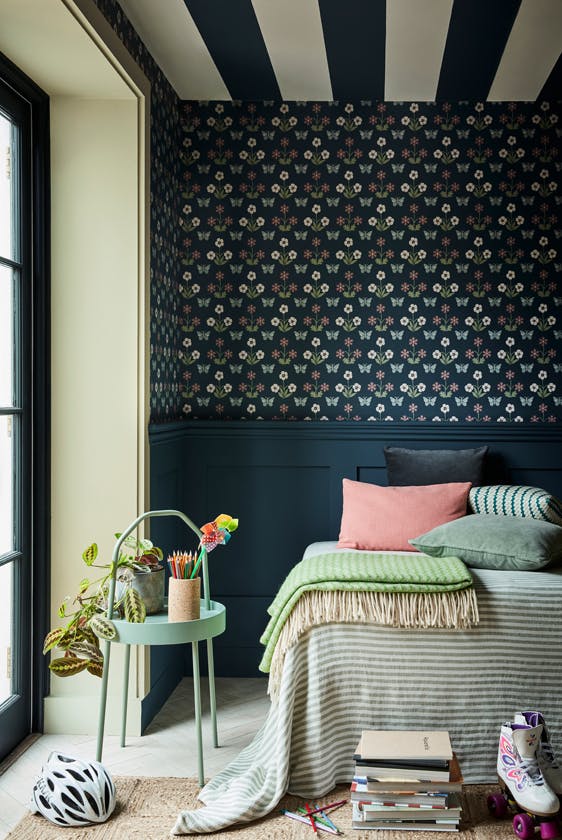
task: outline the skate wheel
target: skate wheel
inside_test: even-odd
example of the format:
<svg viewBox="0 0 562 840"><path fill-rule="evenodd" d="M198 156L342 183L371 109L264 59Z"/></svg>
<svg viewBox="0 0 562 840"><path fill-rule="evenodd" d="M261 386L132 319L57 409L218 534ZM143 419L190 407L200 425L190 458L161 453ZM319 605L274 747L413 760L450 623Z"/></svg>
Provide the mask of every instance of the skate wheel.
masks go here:
<svg viewBox="0 0 562 840"><path fill-rule="evenodd" d="M513 829L516 836L522 840L532 840L535 834L534 827L534 820L529 814L521 813L515 816L513 820Z"/></svg>
<svg viewBox="0 0 562 840"><path fill-rule="evenodd" d="M555 820L548 820L550 821L540 823L540 834L541 840L553 840L560 837L559 829Z"/></svg>
<svg viewBox="0 0 562 840"><path fill-rule="evenodd" d="M492 815L499 819L500 818L505 817L508 809L508 805L505 796L501 793L494 793L487 796L487 805L489 810Z"/></svg>

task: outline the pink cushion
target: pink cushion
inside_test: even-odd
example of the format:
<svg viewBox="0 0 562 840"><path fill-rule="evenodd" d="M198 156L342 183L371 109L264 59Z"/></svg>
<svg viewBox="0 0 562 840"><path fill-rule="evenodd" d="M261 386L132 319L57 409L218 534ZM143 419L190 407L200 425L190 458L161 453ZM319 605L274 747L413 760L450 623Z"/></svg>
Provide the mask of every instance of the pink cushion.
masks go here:
<svg viewBox="0 0 562 840"><path fill-rule="evenodd" d="M373 550L414 550L408 541L440 525L464 516L467 511L467 498L471 486L470 482L439 484L419 486L393 486L385 487L343 478L343 508L338 547Z"/></svg>

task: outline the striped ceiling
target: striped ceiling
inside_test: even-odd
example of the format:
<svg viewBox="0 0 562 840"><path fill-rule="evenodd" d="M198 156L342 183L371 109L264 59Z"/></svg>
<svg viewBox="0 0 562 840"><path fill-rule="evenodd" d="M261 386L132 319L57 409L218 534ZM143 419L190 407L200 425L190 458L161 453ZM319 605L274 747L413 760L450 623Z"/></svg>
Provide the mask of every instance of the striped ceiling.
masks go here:
<svg viewBox="0 0 562 840"><path fill-rule="evenodd" d="M182 100L378 100L401 101L466 100L525 101L562 99L562 0L120 0L121 6Z"/></svg>

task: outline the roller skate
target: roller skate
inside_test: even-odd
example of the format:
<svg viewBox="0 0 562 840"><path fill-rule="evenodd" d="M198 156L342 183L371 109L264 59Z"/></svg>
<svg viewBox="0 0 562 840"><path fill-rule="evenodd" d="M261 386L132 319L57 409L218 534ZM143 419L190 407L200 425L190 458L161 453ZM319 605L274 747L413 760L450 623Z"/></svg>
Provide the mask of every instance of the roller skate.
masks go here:
<svg viewBox="0 0 562 840"><path fill-rule="evenodd" d="M501 726L497 763L497 771L502 793L492 794L488 797L488 806L491 812L499 818L504 816L511 810L516 812L513 821L514 834L521 840L530 840L535 837L535 827L539 827L541 840L552 840L561 836L556 817L560 807L558 796L546 782L539 764L537 753L543 729L542 723L533 726L521 723L507 723Z"/></svg>
<svg viewBox="0 0 562 840"><path fill-rule="evenodd" d="M552 745L543 715L539 712L535 711L526 711L515 715L514 722L517 724L525 724L531 726L543 725L542 731L539 745L537 751L538 762L547 785L556 793L560 801L562 801L562 767L555 754Z"/></svg>

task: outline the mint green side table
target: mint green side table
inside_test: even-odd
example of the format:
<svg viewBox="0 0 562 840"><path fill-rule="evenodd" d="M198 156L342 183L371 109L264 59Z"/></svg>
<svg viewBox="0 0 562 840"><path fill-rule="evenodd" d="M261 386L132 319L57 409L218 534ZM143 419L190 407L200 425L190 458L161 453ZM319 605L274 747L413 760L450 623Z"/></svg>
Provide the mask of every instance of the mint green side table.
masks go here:
<svg viewBox="0 0 562 840"><path fill-rule="evenodd" d="M128 693L128 682L131 645L168 645L192 643L195 720L198 750L198 780L201 787L204 783L199 656L198 642L206 639L208 664L210 707L214 746L218 747L213 649L212 639L224 632L226 625L226 612L224 604L211 600L208 577L207 552L203 552L201 571L203 583L203 592L199 619L185 622L168 622L167 603L163 612L147 616L144 623L139 624L113 619L117 565L120 548L125 539L144 519L163 516L178 516L201 539L203 535L199 528L182 512L174 510L157 510L143 513L122 533L114 547L113 556L113 571L109 587L107 617L113 621L118 635L111 641L105 641L104 659L98 727L96 760L101 761L102 756L111 643L125 644L124 680L122 703L121 746L125 746Z"/></svg>

